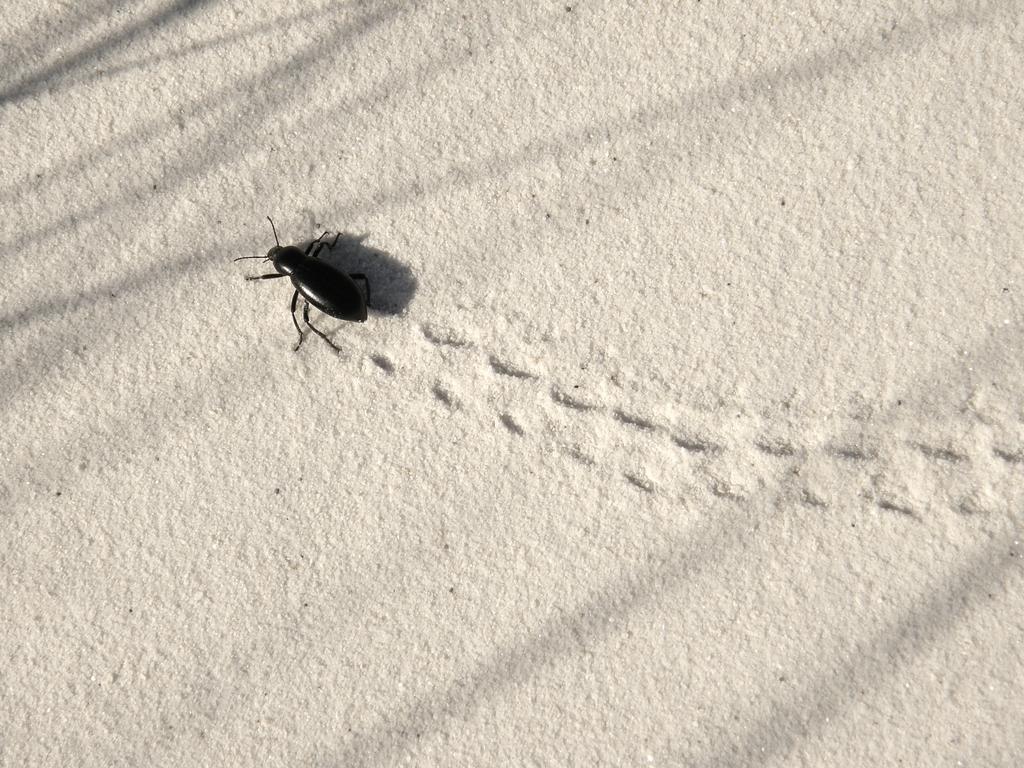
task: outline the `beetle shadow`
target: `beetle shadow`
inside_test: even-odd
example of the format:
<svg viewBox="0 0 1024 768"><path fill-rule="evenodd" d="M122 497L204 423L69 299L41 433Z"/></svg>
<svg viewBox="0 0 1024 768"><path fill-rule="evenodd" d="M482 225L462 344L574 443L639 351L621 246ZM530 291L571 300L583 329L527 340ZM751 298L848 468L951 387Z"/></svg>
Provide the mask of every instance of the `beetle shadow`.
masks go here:
<svg viewBox="0 0 1024 768"><path fill-rule="evenodd" d="M332 247L323 250L319 256L322 260L347 273L363 273L370 283L370 300L367 307L374 312L387 315L399 315L408 307L417 290L418 282L410 268L385 251L363 244L369 235L356 235L342 231ZM331 242L334 238L324 238Z"/></svg>

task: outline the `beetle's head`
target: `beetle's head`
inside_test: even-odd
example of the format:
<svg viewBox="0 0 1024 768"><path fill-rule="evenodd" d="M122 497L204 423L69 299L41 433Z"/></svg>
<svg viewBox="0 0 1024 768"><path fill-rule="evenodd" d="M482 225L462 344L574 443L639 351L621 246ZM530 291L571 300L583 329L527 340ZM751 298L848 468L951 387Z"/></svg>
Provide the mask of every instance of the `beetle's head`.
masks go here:
<svg viewBox="0 0 1024 768"><path fill-rule="evenodd" d="M306 258L305 253L295 246L281 246L272 220L268 217L274 232L276 245L269 249L264 260L272 262L275 268L280 274L291 275ZM256 256L241 256L232 260L236 261L246 259L257 259L262 257Z"/></svg>
<svg viewBox="0 0 1024 768"><path fill-rule="evenodd" d="M275 246L270 248L267 254L266 260L271 261L274 265L275 269L281 274L289 275L293 273L297 265L304 257L303 253L293 246L282 247L281 245L272 219L268 216L268 220L271 224L275 239Z"/></svg>
<svg viewBox="0 0 1024 768"><path fill-rule="evenodd" d="M278 245L271 248L268 252L267 259L273 262L275 268L279 273L289 275L293 273L297 268L306 258L303 252L298 248L294 246L283 246Z"/></svg>

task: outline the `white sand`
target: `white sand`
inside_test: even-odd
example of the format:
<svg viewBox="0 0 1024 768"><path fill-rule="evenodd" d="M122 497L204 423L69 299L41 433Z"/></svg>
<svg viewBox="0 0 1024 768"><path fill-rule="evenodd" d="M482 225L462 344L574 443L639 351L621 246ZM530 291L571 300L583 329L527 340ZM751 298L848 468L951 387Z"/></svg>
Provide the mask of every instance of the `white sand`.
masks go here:
<svg viewBox="0 0 1024 768"><path fill-rule="evenodd" d="M414 2L8 2L0 15L2 475L0 479L0 765L11 766L690 765L1020 765L1024 760L1024 19L1021 3L682 3ZM243 283L272 242L267 213L291 243L334 229L359 237L331 258L370 274L377 310L364 326L320 319L342 354L312 336L296 354L286 281Z"/></svg>

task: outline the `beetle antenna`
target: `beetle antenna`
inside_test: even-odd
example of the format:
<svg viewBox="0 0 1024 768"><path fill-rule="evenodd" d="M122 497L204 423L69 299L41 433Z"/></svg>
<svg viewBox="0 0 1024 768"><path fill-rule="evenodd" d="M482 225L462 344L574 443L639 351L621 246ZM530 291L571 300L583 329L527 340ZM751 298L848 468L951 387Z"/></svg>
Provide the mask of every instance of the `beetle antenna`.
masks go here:
<svg viewBox="0 0 1024 768"><path fill-rule="evenodd" d="M241 256L243 257L238 257L232 260L235 261L246 259L254 259L258 258L261 259L265 259L265 257L261 256Z"/></svg>
<svg viewBox="0 0 1024 768"><path fill-rule="evenodd" d="M272 220L268 215L267 217L271 224L274 234L277 245L280 246L280 244L276 230L276 228Z"/></svg>

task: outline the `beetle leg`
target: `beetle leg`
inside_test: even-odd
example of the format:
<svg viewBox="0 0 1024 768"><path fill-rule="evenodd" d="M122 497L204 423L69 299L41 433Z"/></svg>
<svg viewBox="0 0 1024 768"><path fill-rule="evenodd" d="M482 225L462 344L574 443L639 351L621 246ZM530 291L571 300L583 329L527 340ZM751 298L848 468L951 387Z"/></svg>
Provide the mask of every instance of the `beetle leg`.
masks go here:
<svg viewBox="0 0 1024 768"><path fill-rule="evenodd" d="M330 345L334 349L340 353L342 349L335 344L321 331L312 324L309 319L309 304L307 301L304 306L303 313L304 320L311 330L312 330Z"/></svg>
<svg viewBox="0 0 1024 768"><path fill-rule="evenodd" d="M244 279L248 281L255 280L259 280L272 279L276 278L285 277L286 275L279 273L273 273L269 274L255 276L248 276Z"/></svg>
<svg viewBox="0 0 1024 768"><path fill-rule="evenodd" d="M324 241L318 243L318 247L314 253L312 253L312 258L318 258L324 247L326 247L329 251L333 249L340 237L340 232L335 234L335 238L329 243ZM327 232L315 241L316 244ZM310 255L309 250L306 255Z"/></svg>
<svg viewBox="0 0 1024 768"><path fill-rule="evenodd" d="M321 243L322 239L329 233L325 230L319 237L312 241L310 243L305 252L306 257L310 255L310 253L317 244Z"/></svg>
<svg viewBox="0 0 1024 768"><path fill-rule="evenodd" d="M299 340L293 350L297 352L301 345L304 337L295 315L299 294L297 290L295 290L291 303L291 316L296 329L299 335Z"/></svg>

